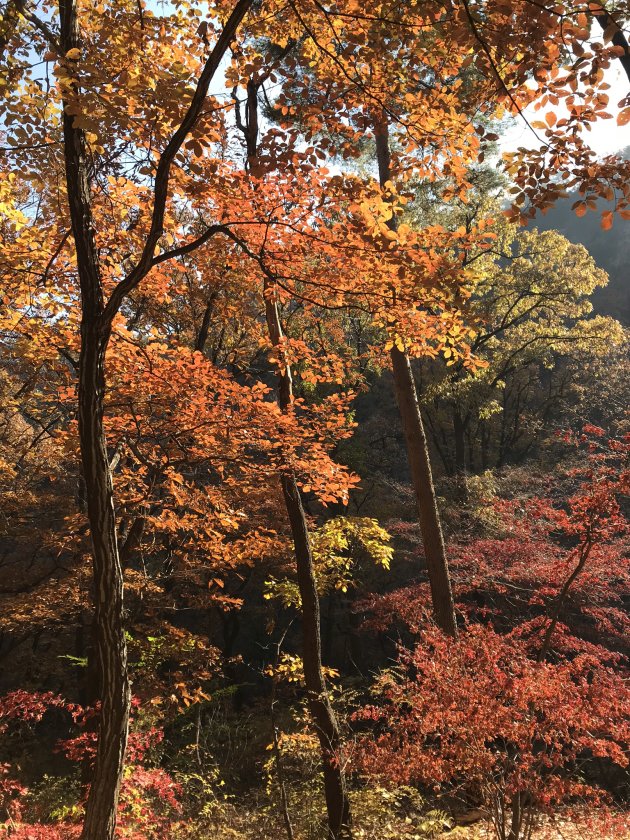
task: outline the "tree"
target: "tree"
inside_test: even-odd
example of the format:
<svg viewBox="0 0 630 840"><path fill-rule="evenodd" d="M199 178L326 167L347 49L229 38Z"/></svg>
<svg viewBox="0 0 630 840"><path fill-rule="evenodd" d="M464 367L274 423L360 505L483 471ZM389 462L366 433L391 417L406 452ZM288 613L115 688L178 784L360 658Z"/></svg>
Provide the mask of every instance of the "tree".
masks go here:
<svg viewBox="0 0 630 840"><path fill-rule="evenodd" d="M123 612L123 584L114 507L113 485L103 423L105 380L105 358L114 320L125 298L161 259L154 252L162 236L171 168L175 157L198 120L213 76L251 2L244 0L236 5L204 67L187 110L159 158L155 179L151 221L137 261L106 297L104 274L95 238L97 227L93 208L86 128L97 127L93 119L86 117L76 74L84 45L76 2L61 4L58 33L30 13L28 18L58 64L58 81L62 112L63 150L68 214L72 230L82 307L78 398L79 434L93 553L96 634L100 678L101 712L99 747L87 806L83 838L114 837L117 804L125 751L130 700Z"/></svg>
<svg viewBox="0 0 630 840"><path fill-rule="evenodd" d="M553 663L534 663L520 640L499 635L490 628L472 624L462 632L459 641L448 643L433 630L424 631L416 648L401 651L396 668L384 673L374 687L380 702L361 711L356 718L379 730L378 736L366 738L361 747L361 765L365 772L398 783L420 782L438 789L448 786L479 793L489 809L497 840L520 840L531 837L539 815L577 797L599 799L600 791L582 782L577 768L588 754L606 758L623 768L627 763L622 746L627 737L627 722L619 714L627 697L623 679L595 657L584 654L572 660Z"/></svg>
<svg viewBox="0 0 630 840"><path fill-rule="evenodd" d="M407 200L402 186L331 173L319 162L357 154L357 138L383 108L400 131L400 169L408 162L416 177L434 179L443 170L455 180L454 195L466 195L468 165L479 155L486 130L468 115L520 110L537 96L544 108L562 98L571 107L566 121L547 115L545 148L519 154L512 162L521 198L543 205L557 195L556 169L574 167L567 184L586 191L576 211L590 209L595 194L616 195L622 213L628 201L627 166L615 160L597 162L579 133L606 109L602 72L619 53L618 43L584 54L589 18L582 9L557 5L547 10L523 1L512 10L503 3L409 6L385 1L367 12L353 0L330 9L301 0L288 6L242 0L212 4L206 17L186 4L153 15L140 1L92 5L79 0L65 0L58 7L7 0L0 29L3 63L0 89L5 106L0 193L7 212L3 225L3 317L25 338L30 317L37 336L54 335L56 351L77 374L78 427L85 498L92 541L97 644L102 699L99 746L84 827L84 838L112 838L125 749L129 703L123 600L123 555L141 544L146 513L134 509L131 494L118 522L112 475L122 458L108 443L105 413L114 345L136 347L122 353L120 385L124 393L125 361L134 368L138 347L163 372L197 367L204 409L208 388L223 388L236 399L232 381L217 375L190 353L191 324L186 327L184 352L156 347L151 335L133 335L133 322L152 330L143 295L156 313L172 289L171 261L182 259L181 282L193 253L199 275L206 260L214 264L193 347L208 347L218 269L235 260L245 280L268 282L263 303L279 372L284 493L303 555L304 592L310 591L311 626L316 626L317 609L305 517L298 494L317 485L321 502L340 498L353 481L327 457L337 437L347 433L346 398L333 394L308 411L291 393L291 374L300 364L317 368L310 378L328 382L338 362L320 359L308 343L287 335L277 304L310 299L306 317L324 308L360 306L399 351L471 357L460 327L464 254L484 233L428 227L420 235L408 226L389 224ZM226 78L247 84L269 59L257 46L273 30L272 79L279 51L287 65L274 106L289 117L294 89L301 89L305 102L302 133L285 121L258 152L259 179L277 168L282 176L267 190L253 189L249 172L235 164L226 105L208 92L241 26L247 27ZM212 446L215 438L174 435L168 404L152 415L151 399L122 417L165 422L168 462L182 443L195 473L183 503L202 495L203 479L197 442ZM177 497L179 471L159 471L156 483L164 499L162 528L175 510L184 542L199 518L187 518ZM130 439L112 424L128 450L120 468L123 479L147 485ZM557 70L565 46L581 58L567 73ZM145 426L144 446L156 461L160 449ZM249 406L263 427L266 414L256 397ZM318 680L317 639L313 639L313 680ZM322 139L323 115L330 116L330 136ZM206 291L202 278L195 277L194 292ZM169 327L177 327L179 313L173 307ZM541 82L539 92L529 86L531 77ZM252 295L245 294L250 325ZM52 348L37 346L49 361ZM584 81L586 93L571 91Z"/></svg>
<svg viewBox="0 0 630 840"><path fill-rule="evenodd" d="M408 456L417 503L434 614L436 623L449 636L457 636L457 624L447 560L432 474L429 452L409 357L395 342L390 351L396 395L407 445ZM383 114L374 128L380 185L383 190L391 178L389 139L387 116ZM393 215L389 223L393 233L398 228Z"/></svg>
<svg viewBox="0 0 630 840"><path fill-rule="evenodd" d="M413 782L459 788L481 797L489 809L498 840L530 838L539 814L582 796L599 801L605 794L587 781L589 762L602 758L624 768L628 762L621 746L627 738L627 715L613 711L625 694L619 649L624 647L627 620L619 609L628 587L628 563L623 556L628 523L620 504L628 496L627 439L607 440L602 430L588 425L580 436L566 440L581 451L581 463L567 470L565 489L556 474L552 496L496 503L503 534L493 539L476 539L451 548L462 611L470 618L458 641L449 644L427 623L418 598L407 589L374 600L376 628L400 620L414 636L413 646L400 645L397 666L384 671L375 685L377 703L359 712L356 719L376 722L380 735L364 740L360 761L364 769L393 782ZM594 623L599 643L592 641Z"/></svg>
<svg viewBox="0 0 630 840"><path fill-rule="evenodd" d="M568 390L579 377L579 367L588 359L603 358L624 340L621 327L614 319L591 315L592 306L589 299L597 287L605 285L607 278L582 246L571 244L557 232L519 231L509 226L497 229L497 239L485 256L477 257L477 271L468 306L469 325L476 331L470 347L484 365L473 372L465 370L460 362L439 368L436 364L424 365L421 376L425 396L423 405L435 443L449 472L463 477L468 469L484 470L523 456L559 416Z"/></svg>
<svg viewBox="0 0 630 840"><path fill-rule="evenodd" d="M294 468L285 454L280 481L291 530L296 566L302 624L302 657L309 708L321 748L328 821L328 837L332 840L351 836L351 819L349 799L347 795L340 729L330 699L322 664L320 607L312 544L300 489ZM295 410L292 363L285 349L285 336L281 320L276 276L262 262L265 317L269 340L275 356L278 406L283 414L292 414ZM258 156L258 90L262 83L262 79L249 79L246 86L247 96L246 123L239 123L246 141L247 165L254 178L259 165ZM254 182L253 189L260 189L260 185Z"/></svg>

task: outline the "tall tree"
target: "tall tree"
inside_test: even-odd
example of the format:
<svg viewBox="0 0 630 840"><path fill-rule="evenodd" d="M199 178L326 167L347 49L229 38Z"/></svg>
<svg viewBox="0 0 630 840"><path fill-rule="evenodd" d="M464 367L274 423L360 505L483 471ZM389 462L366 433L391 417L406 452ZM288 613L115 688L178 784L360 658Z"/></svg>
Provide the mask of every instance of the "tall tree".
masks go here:
<svg viewBox="0 0 630 840"><path fill-rule="evenodd" d="M118 542L112 475L103 422L106 386L105 359L114 320L126 298L156 265L179 252L154 254L162 237L173 162L202 113L210 83L241 22L251 5L251 0L241 0L235 5L201 71L189 107L160 154L155 174L151 220L136 263L106 296L105 273L97 244L97 225L93 203L94 169L88 148L85 125L95 125L84 113L79 81L79 62L84 47L77 0L67 0L59 5L59 31L33 14L26 16L58 60L62 109L62 139L68 212L71 225L81 297L81 337L78 398L79 433L87 509L93 548L95 626L101 702L98 745L94 773L87 803L83 834L84 840L108 840L114 837L117 807L127 738L130 698L124 619L122 566ZM187 251L206 242L218 229L208 229Z"/></svg>
<svg viewBox="0 0 630 840"><path fill-rule="evenodd" d="M390 351L395 390L403 428L418 511L431 594L433 613L437 624L448 635L457 637L457 623L446 552L433 480L428 446L409 357L405 351L394 345ZM380 185L383 190L392 177L390 159L388 122L386 113L381 112L375 123L374 132ZM393 214L388 223L393 232L397 227L396 218Z"/></svg>
<svg viewBox="0 0 630 840"><path fill-rule="evenodd" d="M309 709L321 747L328 826L327 836L332 840L352 837L350 806L346 786L340 729L331 702L322 665L321 624L320 604L308 523L302 499L302 494L294 471L287 460L281 474L281 485L292 536L300 597L300 607L302 627L302 656ZM285 352L285 337L281 320L276 279L271 271L264 270L263 292L267 330L276 358L277 399L281 411L286 414L294 409L293 376L291 363ZM247 166L254 180L258 169L258 93L268 73L247 81L245 122L239 121L246 143ZM274 171L267 169L267 176Z"/></svg>

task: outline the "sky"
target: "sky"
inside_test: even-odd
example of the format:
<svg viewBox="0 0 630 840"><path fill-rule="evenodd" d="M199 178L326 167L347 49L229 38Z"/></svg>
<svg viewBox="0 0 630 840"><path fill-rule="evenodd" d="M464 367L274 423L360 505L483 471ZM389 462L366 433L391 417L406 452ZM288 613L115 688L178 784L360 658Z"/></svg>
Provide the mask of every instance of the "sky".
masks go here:
<svg viewBox="0 0 630 840"><path fill-rule="evenodd" d="M619 110L616 106L628 92L628 80L624 72L619 68L613 66L607 72L607 83L611 86L608 92L610 98L609 109L614 118L609 120L598 120L594 125L590 133L585 136L594 150L599 156L603 156L614 153L630 145L630 123L623 127L619 127L616 122L616 116ZM531 149L538 145L530 130L522 119L518 119L505 133L499 142L502 151L512 151L521 145ZM531 121L542 120L545 109L541 112L531 107L525 110L526 118ZM555 109L560 116L561 109Z"/></svg>

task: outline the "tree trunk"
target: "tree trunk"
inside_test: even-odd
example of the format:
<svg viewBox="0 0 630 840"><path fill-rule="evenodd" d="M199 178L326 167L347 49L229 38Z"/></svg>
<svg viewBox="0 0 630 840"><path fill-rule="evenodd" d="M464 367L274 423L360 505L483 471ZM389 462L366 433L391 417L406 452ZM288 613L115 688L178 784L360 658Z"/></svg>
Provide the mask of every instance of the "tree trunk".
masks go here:
<svg viewBox="0 0 630 840"><path fill-rule="evenodd" d="M81 348L79 364L78 405L79 436L88 515L93 549L93 563L96 651L99 670L101 707L96 762L88 798L82 840L112 840L115 831L117 806L127 739L130 700L123 606L123 578L118 550L112 485L103 424L103 405L105 385L104 359L109 337L109 327L103 323L103 292L93 224L84 132L73 126L74 118L68 111L69 102L64 101L63 132L67 190L81 294ZM60 3L61 33L64 53L79 46L75 0Z"/></svg>
<svg viewBox="0 0 630 840"><path fill-rule="evenodd" d="M630 81L630 47L622 27L608 11L604 7L602 3L592 1L589 5L589 10L595 18L604 32L610 31L612 44L620 49L618 57L623 69Z"/></svg>
<svg viewBox="0 0 630 840"><path fill-rule="evenodd" d="M441 524L433 482L428 448L409 359L407 355L394 347L391 352L395 390L403 428L418 511L430 586L433 612L436 623L446 634L455 637L457 632L453 598Z"/></svg>
<svg viewBox="0 0 630 840"><path fill-rule="evenodd" d="M466 443L466 437L467 423L462 416L458 407L454 407L453 412L453 426L455 449L455 476L457 488L457 495L460 501L465 502L468 496L467 487Z"/></svg>
<svg viewBox="0 0 630 840"><path fill-rule="evenodd" d="M507 840L518 840L521 836L521 828L523 815L522 810L522 795L520 792L513 795L511 802L511 816L509 832L507 836Z"/></svg>
<svg viewBox="0 0 630 840"><path fill-rule="evenodd" d="M82 840L110 840L114 835L117 805L127 739L130 700L123 606L123 577L118 551L112 479L109 467L103 424L104 370L105 343L98 333L98 323L90 312L89 303L83 307L81 327L81 346L79 381L79 436L93 551L93 566L97 661L99 666L101 705L97 757L86 810Z"/></svg>
<svg viewBox="0 0 630 840"><path fill-rule="evenodd" d="M328 816L328 839L351 838L351 820L343 767L340 754L341 738L337 721L328 694L322 667L320 606L307 523L299 488L292 471L288 470L281 478L282 489L292 534L301 602L303 645L302 655L309 710L313 720L322 751L325 796ZM272 344L277 348L281 343L283 335L277 304L272 297L273 289L270 283L265 282L265 305L267 325ZM291 370L287 364L284 373L278 373L278 402L283 412L292 405L293 395Z"/></svg>
<svg viewBox="0 0 630 840"><path fill-rule="evenodd" d="M331 840L351 837L351 824L349 802L346 789L345 776L340 754L341 738L337 721L329 699L322 668L321 653L320 608L306 518L302 504L300 492L293 474L285 474L282 478L282 488L291 528L295 551L298 581L302 605L303 649L303 663L309 710L314 722L322 753L325 795L328 818L328 828L327 837Z"/></svg>
<svg viewBox="0 0 630 840"><path fill-rule="evenodd" d="M453 424L455 448L455 469L457 474L465 474L466 470L465 447L465 425L459 409L454 407L453 414Z"/></svg>
<svg viewBox="0 0 630 840"><path fill-rule="evenodd" d="M452 591L441 525L433 481L428 447L409 358L406 354L394 346L390 352L395 391L400 413L419 516L431 593L433 612L436 623L446 634L456 637L457 629ZM379 179L381 186L391 179L390 158L387 118L384 114L375 126L375 134ZM388 223L392 230L397 229L394 215Z"/></svg>
<svg viewBox="0 0 630 840"><path fill-rule="evenodd" d="M282 490L291 529L301 601L302 633L302 655L308 705L321 749L328 823L327 840L339 840L352 837L350 809L341 754L341 735L334 711L330 702L322 666L320 605L306 516L300 491L292 469L287 469L281 477ZM247 86L246 122L240 126L246 140L248 169L254 175L257 164L258 110L258 85L251 79ZM264 283L265 315L269 337L274 347L282 347L283 331L275 293L273 276L268 272ZM283 412L288 411L293 402L293 384L290 364L285 364L284 371L277 374L278 404Z"/></svg>
<svg viewBox="0 0 630 840"><path fill-rule="evenodd" d="M103 354L94 351L88 328L82 332L83 347L79 389L79 429L83 467L86 480L88 513L93 545L94 596L97 658L99 674L101 706L96 764L88 798L82 840L108 840L114 836L117 805L127 739L130 700L123 606L123 579L117 544L112 482L108 464L103 429Z"/></svg>

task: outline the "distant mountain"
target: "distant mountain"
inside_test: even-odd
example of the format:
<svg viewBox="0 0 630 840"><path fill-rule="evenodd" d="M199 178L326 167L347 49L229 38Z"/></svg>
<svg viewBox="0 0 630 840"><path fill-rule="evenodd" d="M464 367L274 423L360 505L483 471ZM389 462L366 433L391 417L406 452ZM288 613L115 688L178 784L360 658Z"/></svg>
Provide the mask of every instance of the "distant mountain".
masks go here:
<svg viewBox="0 0 630 840"><path fill-rule="evenodd" d="M625 325L630 327L630 220L624 220L616 215L612 229L608 231L602 230L600 224L600 212L590 212L579 219L571 209L571 205L578 199L577 194L559 202L544 215L538 214L533 224L541 230L557 230L572 242L582 244L586 247L599 266L608 272L610 279L607 287L597 291L593 297L594 306L597 313L615 317ZM608 205L601 201L599 211L606 210Z"/></svg>

